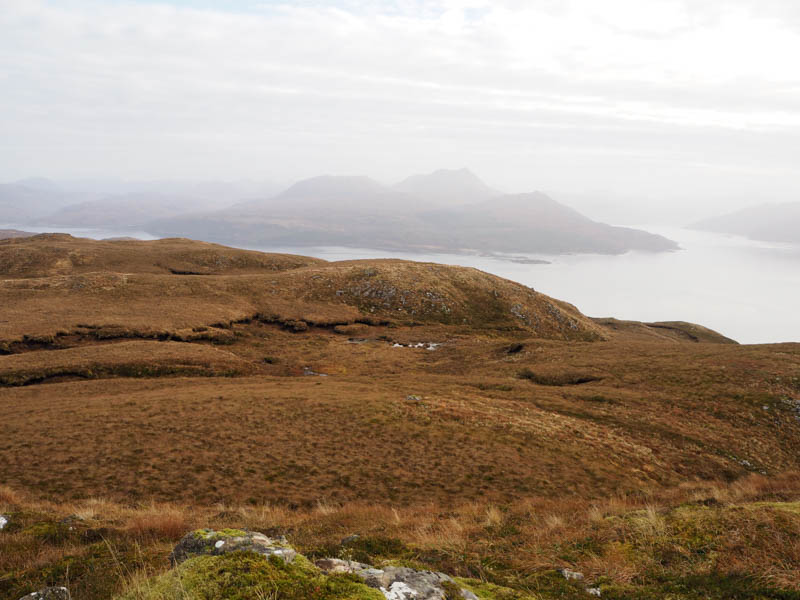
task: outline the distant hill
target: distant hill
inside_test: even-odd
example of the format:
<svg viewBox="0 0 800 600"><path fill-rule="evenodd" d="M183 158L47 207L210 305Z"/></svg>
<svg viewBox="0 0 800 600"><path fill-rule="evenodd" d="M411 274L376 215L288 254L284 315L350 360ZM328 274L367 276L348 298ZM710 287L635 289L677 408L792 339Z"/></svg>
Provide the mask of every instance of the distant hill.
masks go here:
<svg viewBox="0 0 800 600"><path fill-rule="evenodd" d="M445 207L450 207L482 201L501 194L488 186L468 169L450 170L442 169L429 174L413 175L393 186L395 190L426 200L428 206Z"/></svg>
<svg viewBox="0 0 800 600"><path fill-rule="evenodd" d="M271 196L280 190L275 185L263 182L241 181L116 181L112 180L56 182L43 178L28 178L0 185L0 224L17 224L60 225L65 227L140 228L144 222L190 212L220 209L249 198Z"/></svg>
<svg viewBox="0 0 800 600"><path fill-rule="evenodd" d="M678 246L668 239L642 231L598 223L540 193L508 195L499 195L467 170L445 171L411 177L390 188L365 177L324 176L301 181L273 198L240 203L221 211L183 215L151 222L144 228L154 235L190 237L234 245L289 246L330 245L433 252L521 252L554 254L579 252L617 254L631 250L660 251L674 250ZM447 189L453 189L453 197L447 197Z"/></svg>
<svg viewBox="0 0 800 600"><path fill-rule="evenodd" d="M36 220L40 224L66 227L127 228L138 228L154 219L169 217L193 211L208 210L220 205L218 201L192 197L170 195L150 192L138 192L112 196L67 206Z"/></svg>
<svg viewBox="0 0 800 600"><path fill-rule="evenodd" d="M724 215L710 218L700 221L689 226L692 229L740 235L757 240L776 242L800 243L800 202L794 203L773 203L750 207Z"/></svg>
<svg viewBox="0 0 800 600"><path fill-rule="evenodd" d="M27 237L37 235L34 233L28 232L12 229L0 229L0 240L5 239Z"/></svg>
<svg viewBox="0 0 800 600"><path fill-rule="evenodd" d="M72 203L83 201L86 196L62 191L46 180L37 180L0 184L0 223L25 224L42 217Z"/></svg>
<svg viewBox="0 0 800 600"><path fill-rule="evenodd" d="M500 252L620 254L630 250L665 251L677 249L677 245L664 237L639 230L612 226L597 222L539 192L498 196L478 204L458 208L429 212L424 216L427 221L457 237L459 247Z"/></svg>

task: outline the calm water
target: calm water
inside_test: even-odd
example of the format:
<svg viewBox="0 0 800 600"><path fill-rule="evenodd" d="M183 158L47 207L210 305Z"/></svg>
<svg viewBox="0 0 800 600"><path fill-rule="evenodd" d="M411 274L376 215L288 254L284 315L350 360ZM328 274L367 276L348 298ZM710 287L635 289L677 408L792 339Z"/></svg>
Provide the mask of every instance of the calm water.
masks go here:
<svg viewBox="0 0 800 600"><path fill-rule="evenodd" d="M550 260L551 264L520 264L495 258L446 254L426 254L332 247L314 248L254 248L259 250L297 253L333 260L390 257L471 266L522 283L551 296L571 302L587 315L647 321L666 320L684 320L702 324L744 343L761 343L800 340L800 246L769 244L740 238L680 229L668 229L643 226L646 230L660 233L678 242L683 249L677 252L655 254L634 252L619 256L587 255L558 256L534 255L529 257ZM73 235L98 239L125 235L142 239L153 239L144 232L85 230L62 230Z"/></svg>

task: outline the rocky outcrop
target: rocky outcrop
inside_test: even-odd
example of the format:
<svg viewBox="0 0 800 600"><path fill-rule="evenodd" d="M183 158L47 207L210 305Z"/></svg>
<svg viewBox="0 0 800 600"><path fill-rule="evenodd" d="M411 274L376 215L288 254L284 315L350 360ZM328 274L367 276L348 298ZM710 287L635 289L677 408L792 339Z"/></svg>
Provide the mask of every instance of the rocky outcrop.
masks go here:
<svg viewBox="0 0 800 600"><path fill-rule="evenodd" d="M297 554L286 542L285 538L273 539L261 533L235 529L225 529L218 531L207 529L199 529L185 535L171 553L170 558L173 564L178 564L194 556L209 555L216 556L232 552L241 551L253 552L267 557L276 556L289 563L293 561Z"/></svg>
<svg viewBox="0 0 800 600"><path fill-rule="evenodd" d="M379 591L386 600L480 600L476 594L460 585L451 577L443 573L396 566L375 567L371 565L353 561L334 558L319 559L313 565L304 557L296 553L284 538L271 538L261 533L235 529L214 530L200 529L186 534L170 554L171 561L180 569L196 565L197 561L206 561L218 556L220 561L242 555L223 556L235 552L253 552L268 558L274 565L275 558L281 559L289 569L294 569L308 577L311 572L314 576L333 580L347 576L354 576L353 581L361 580L366 599ZM346 539L356 539L356 535Z"/></svg>
<svg viewBox="0 0 800 600"><path fill-rule="evenodd" d="M71 600L70 593L66 587L48 587L32 593L20 598L20 600Z"/></svg>
<svg viewBox="0 0 800 600"><path fill-rule="evenodd" d="M326 574L339 573L354 574L363 580L367 586L380 590L388 600L444 600L452 597L450 593L456 591L464 600L478 600L477 596L472 592L456 585L453 579L446 574L429 571L420 571L405 567L398 567L390 566L382 568L377 568L360 562L329 558L317 560L315 565Z"/></svg>

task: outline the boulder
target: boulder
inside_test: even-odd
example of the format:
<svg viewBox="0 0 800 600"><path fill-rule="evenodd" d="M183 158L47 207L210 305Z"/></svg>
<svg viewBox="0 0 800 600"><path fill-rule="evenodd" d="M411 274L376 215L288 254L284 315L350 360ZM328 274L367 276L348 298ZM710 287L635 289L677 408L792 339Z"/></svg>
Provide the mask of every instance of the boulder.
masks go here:
<svg viewBox="0 0 800 600"><path fill-rule="evenodd" d="M326 574L343 573L351 573L362 579L368 587L379 589L388 600L444 600L448 597L446 588L458 589L462 598L466 600L477 600L477 596L469 590L458 588L452 578L443 573L428 571L420 571L406 567L398 567L390 566L382 568L376 568L366 564L353 561L329 558L316 561L315 565Z"/></svg>
<svg viewBox="0 0 800 600"><path fill-rule="evenodd" d="M71 600L70 593L66 587L48 587L20 598L20 600Z"/></svg>
<svg viewBox="0 0 800 600"><path fill-rule="evenodd" d="M277 556L290 564L296 556L296 552L289 546L284 538L271 538L261 533L235 529L225 529L217 531L209 529L199 529L185 535L173 550L170 556L171 561L176 564L194 556L205 555L216 556L237 551L250 551L266 556Z"/></svg>

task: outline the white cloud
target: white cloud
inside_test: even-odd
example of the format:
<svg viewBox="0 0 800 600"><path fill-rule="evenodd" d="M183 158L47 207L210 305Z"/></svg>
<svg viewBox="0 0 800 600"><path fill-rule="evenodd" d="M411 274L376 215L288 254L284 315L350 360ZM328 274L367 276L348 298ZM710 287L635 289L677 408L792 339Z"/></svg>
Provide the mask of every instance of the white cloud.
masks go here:
<svg viewBox="0 0 800 600"><path fill-rule="evenodd" d="M636 191L671 184L682 165L692 176L678 184L700 190L739 190L743 184L788 194L799 186L789 174L800 144L800 76L793 62L800 53L799 12L789 1L587 0L466 0L266 4L260 10L238 12L183 8L159 3L21 0L0 0L0 179L25 175L244 176L285 179L325 172L364 172L390 179L414 170L468 164L504 187L599 188Z"/></svg>

